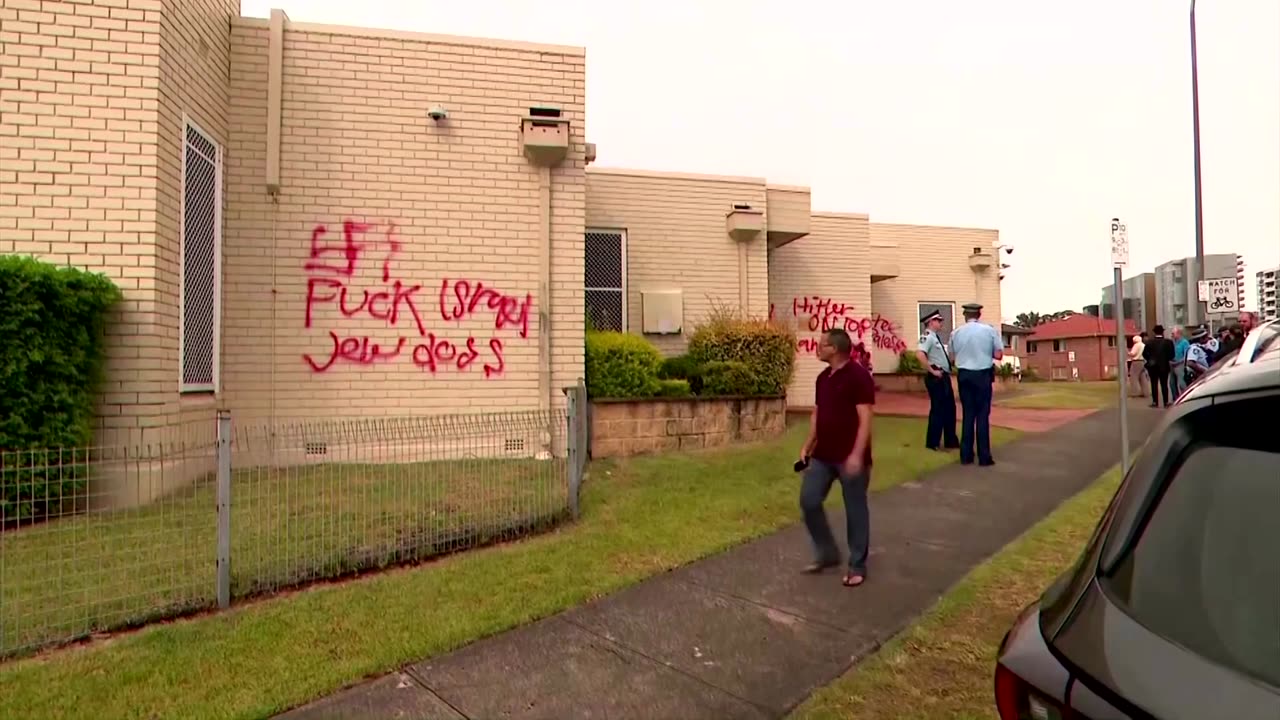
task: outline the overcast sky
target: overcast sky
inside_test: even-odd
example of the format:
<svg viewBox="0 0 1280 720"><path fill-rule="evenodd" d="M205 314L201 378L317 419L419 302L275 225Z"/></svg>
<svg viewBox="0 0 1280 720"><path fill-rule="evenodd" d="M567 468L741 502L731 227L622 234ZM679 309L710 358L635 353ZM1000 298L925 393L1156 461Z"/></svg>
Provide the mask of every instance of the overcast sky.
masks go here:
<svg viewBox="0 0 1280 720"><path fill-rule="evenodd" d="M1143 272L1166 260L1194 254L1188 7L1180 0L812 0L803 3L774 0L518 0L242 0L242 14L263 17L279 6L294 20L586 46L588 137L599 149L598 165L765 177L776 183L810 185L814 209L868 213L877 221L997 228L1015 249L1003 288L1004 312L1054 311L1097 302L1101 286L1110 282L1108 224L1114 214L1130 225L1131 273ZM1248 306L1256 305L1253 271L1280 264L1280 0L1200 0L1197 13L1206 252L1245 255Z"/></svg>

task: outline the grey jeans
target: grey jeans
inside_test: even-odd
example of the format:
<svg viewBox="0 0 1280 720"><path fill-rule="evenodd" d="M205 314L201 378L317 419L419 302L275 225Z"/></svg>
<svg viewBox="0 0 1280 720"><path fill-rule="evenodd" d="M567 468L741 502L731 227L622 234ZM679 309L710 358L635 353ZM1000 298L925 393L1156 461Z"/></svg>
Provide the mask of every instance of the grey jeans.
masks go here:
<svg viewBox="0 0 1280 720"><path fill-rule="evenodd" d="M870 471L866 469L856 476L846 476L840 466L813 458L803 475L800 497L800 504L804 521L812 542L816 561L822 563L834 563L839 561L840 554L835 542L824 508L824 503L833 483L839 479L845 508L850 572L866 576L869 541L869 513L867 497L870 475Z"/></svg>

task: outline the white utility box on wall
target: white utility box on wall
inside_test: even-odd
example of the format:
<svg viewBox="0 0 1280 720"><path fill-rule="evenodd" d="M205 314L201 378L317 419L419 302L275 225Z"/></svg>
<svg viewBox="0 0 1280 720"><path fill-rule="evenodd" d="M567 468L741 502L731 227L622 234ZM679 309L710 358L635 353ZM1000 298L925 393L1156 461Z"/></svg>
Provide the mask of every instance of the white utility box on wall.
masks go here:
<svg viewBox="0 0 1280 720"><path fill-rule="evenodd" d="M683 298L681 290L666 290L656 291L641 291L642 309L642 330L644 334L677 335L682 333L683 317Z"/></svg>

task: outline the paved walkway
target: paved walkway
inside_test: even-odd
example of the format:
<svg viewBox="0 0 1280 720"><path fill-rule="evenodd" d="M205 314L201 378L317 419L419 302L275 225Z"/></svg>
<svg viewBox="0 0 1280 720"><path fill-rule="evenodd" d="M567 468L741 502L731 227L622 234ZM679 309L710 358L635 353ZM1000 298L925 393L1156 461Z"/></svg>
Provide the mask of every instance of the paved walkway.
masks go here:
<svg viewBox="0 0 1280 720"><path fill-rule="evenodd" d="M1093 409L1046 409L1005 407L995 403L992 408L990 424L1026 432L1048 432L1097 411ZM897 415L917 417L928 417L929 400L927 395L919 393L879 392L876 396L876 415ZM957 418L961 417L961 410L957 402ZM1001 399L997 395L996 403Z"/></svg>
<svg viewBox="0 0 1280 720"><path fill-rule="evenodd" d="M871 578L861 589L840 588L838 573L812 577L796 572L809 558L803 529L797 526L647 581L594 602L403 669L281 716L290 720L410 718L453 720L512 718L716 719L782 717L817 688L831 681L905 627L962 576L1116 463L1117 409L1107 409L1045 434L1031 434L1000 448L994 468L947 466L921 480L872 496ZM1135 406L1130 415L1132 442L1138 447L1157 422L1158 412Z"/></svg>

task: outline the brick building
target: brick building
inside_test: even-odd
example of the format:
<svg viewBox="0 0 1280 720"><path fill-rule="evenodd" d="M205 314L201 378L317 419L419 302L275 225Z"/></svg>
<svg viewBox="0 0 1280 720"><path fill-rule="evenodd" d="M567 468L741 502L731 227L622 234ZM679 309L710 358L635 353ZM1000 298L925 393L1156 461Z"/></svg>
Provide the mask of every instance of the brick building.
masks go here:
<svg viewBox="0 0 1280 720"><path fill-rule="evenodd" d="M1041 379L1095 381L1115 378L1118 359L1116 345L1116 320L1078 314L1038 325L1025 341L1024 369L1031 368ZM1139 333L1138 325L1132 320L1125 320L1125 337L1129 338Z"/></svg>
<svg viewBox="0 0 1280 720"><path fill-rule="evenodd" d="M809 188L772 185L761 179L587 167L596 157L585 127L585 52L582 48L293 22L278 10L268 19L240 17L237 0L11 1L0 7L4 33L0 112L0 250L105 272L126 295L111 325L106 383L99 406L105 443L155 437L190 426L209 428L216 408L229 408L240 423L555 408L583 370L584 322L646 334L667 353L680 352L688 334L717 303L795 322L801 333L792 404L810 404L817 334L825 327L844 326L873 349L876 369L891 370L920 332L918 316L937 307L952 323L959 304L977 299L995 323L1001 315L996 230L872 223L866 214L812 212Z"/></svg>

